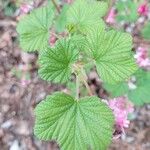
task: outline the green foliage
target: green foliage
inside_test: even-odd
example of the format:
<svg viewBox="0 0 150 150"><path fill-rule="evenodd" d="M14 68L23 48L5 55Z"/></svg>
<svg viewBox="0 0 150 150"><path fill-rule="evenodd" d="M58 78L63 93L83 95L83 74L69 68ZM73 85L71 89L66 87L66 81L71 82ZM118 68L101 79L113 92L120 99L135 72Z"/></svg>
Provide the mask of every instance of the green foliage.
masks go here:
<svg viewBox="0 0 150 150"><path fill-rule="evenodd" d="M143 70L139 70L135 75L136 77L136 81L137 79L136 84L137 88L132 90L128 92L128 96L131 101L135 104L138 105L142 105L146 103L150 103L150 90L149 92L150 86L150 72L147 72Z"/></svg>
<svg viewBox="0 0 150 150"><path fill-rule="evenodd" d="M56 45L55 48L46 48L48 49L43 52L42 51L39 60L40 65L39 74L44 80L52 81L57 83L58 82L64 83L65 82L69 79L72 72L72 64L77 60L78 56L78 50L76 49L75 48L73 44L71 44L70 40L59 40Z"/></svg>
<svg viewBox="0 0 150 150"><path fill-rule="evenodd" d="M104 82L113 83L121 81L126 79L132 74L136 71L137 68L134 60L132 55L131 54L132 43L132 39L130 35L126 33L123 33L115 31L114 30L106 32L103 27L96 27L94 28L88 32L87 37L87 48L95 60L96 66L98 73Z"/></svg>
<svg viewBox="0 0 150 150"><path fill-rule="evenodd" d="M117 19L119 22L122 21L131 22L135 22L137 20L138 16L137 10L138 6L137 3L134 2L130 0L123 1L119 0L121 1L117 1L116 6L116 8L118 12Z"/></svg>
<svg viewBox="0 0 150 150"><path fill-rule="evenodd" d="M150 39L150 22L148 22L142 30L142 36L146 39Z"/></svg>
<svg viewBox="0 0 150 150"><path fill-rule="evenodd" d="M128 86L126 82L120 82L116 84L112 84L104 83L104 87L111 95L111 97L118 97L124 95L128 92Z"/></svg>
<svg viewBox="0 0 150 150"><path fill-rule="evenodd" d="M3 10L5 15L8 16L14 16L14 14L17 9L17 7L15 1L5 0L1 0L0 3L0 10Z"/></svg>
<svg viewBox="0 0 150 150"><path fill-rule="evenodd" d="M49 28L51 27L54 16L54 11L53 6L46 6L48 7L39 8L35 10L32 11L31 14L28 15L22 18L19 23L17 27L17 32L19 33L20 37L20 45L23 50L31 52L31 51L42 50L46 48L48 44L49 32Z"/></svg>
<svg viewBox="0 0 150 150"><path fill-rule="evenodd" d="M143 70L139 70L135 73L136 81L134 84L135 84L136 88L132 89L129 89L128 84L125 82L118 83L113 85L104 83L104 87L111 95L111 97L119 97L117 96L127 95L129 99L130 100L136 105L142 105L146 103L150 103L150 91L149 93L150 85L150 72L148 72Z"/></svg>
<svg viewBox="0 0 150 150"><path fill-rule="evenodd" d="M17 27L17 30L20 36L20 44L23 49L30 52L33 51L40 50L39 57L39 74L42 79L56 83L68 83L73 72L76 76L76 86L73 84L66 84L72 89L71 93L77 97L75 98L63 93L56 93L48 97L35 108L36 119L34 131L37 137L43 140L57 140L62 150L85 150L89 149L96 150L103 150L107 148L109 143L110 143L113 132L113 123L114 119L111 111L106 104L100 102L98 98L94 96L90 97L78 98L80 96L85 95L88 90L90 95L93 95L88 86L86 72L88 72L96 66L97 72L103 81L111 84L122 81L130 77L130 75L134 73L136 69L136 65L131 52L132 44L132 39L129 34L113 31L105 31L105 25L102 18L107 11L107 3L93 0L76 0L71 6L65 5L60 11L60 15L55 10L50 0L50 5L33 11L28 15L22 18ZM114 96L118 96L127 92L128 91L126 83L120 83L117 87L110 88L109 91L113 91ZM50 48L48 41L50 36L49 29L55 29L56 34L60 33L54 46ZM61 32L65 32L66 37L61 38ZM81 83L85 84L84 89ZM114 88L118 89L118 91L113 90ZM86 86L87 91L84 90Z"/></svg>
<svg viewBox="0 0 150 150"><path fill-rule="evenodd" d="M91 27L99 25L99 24L104 25L103 21L99 18L104 16L107 10L107 4L103 2L100 2L92 0L76 0L73 4L69 9L67 15L67 22L69 30L72 31L72 30L75 31L83 33L86 33Z"/></svg>
<svg viewBox="0 0 150 150"><path fill-rule="evenodd" d="M113 115L111 111L105 103L101 102L98 98L94 96L90 97L85 97L77 101L72 97L66 94L62 93L54 93L53 95L49 96L36 107L35 111L36 117L36 121L34 131L35 135L40 139L45 140L57 140L60 145L62 150L85 150L89 149L98 150L98 149L105 150L108 146L109 142L110 143L113 131L112 129L114 120Z"/></svg>
<svg viewBox="0 0 150 150"><path fill-rule="evenodd" d="M96 0L98 1L102 1L108 3L111 1L109 0Z"/></svg>
<svg viewBox="0 0 150 150"><path fill-rule="evenodd" d="M84 52L83 51L85 47L85 41L86 43L85 38L86 37L80 34L73 34L75 35L71 36L71 40L70 38L71 41L75 46L76 47L78 48L80 52Z"/></svg>
<svg viewBox="0 0 150 150"><path fill-rule="evenodd" d="M66 17L69 6L68 5L64 5L61 11L61 14L57 17L55 25L56 27L56 31L59 32L63 32L65 30L66 24Z"/></svg>

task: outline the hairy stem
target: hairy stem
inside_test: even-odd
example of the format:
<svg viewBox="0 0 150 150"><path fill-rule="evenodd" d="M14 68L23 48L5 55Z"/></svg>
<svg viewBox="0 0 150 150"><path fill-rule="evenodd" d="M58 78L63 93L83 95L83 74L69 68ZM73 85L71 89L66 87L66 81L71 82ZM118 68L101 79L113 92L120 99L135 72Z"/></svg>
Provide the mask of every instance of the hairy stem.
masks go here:
<svg viewBox="0 0 150 150"><path fill-rule="evenodd" d="M79 100L79 96L80 90L79 92L80 83L79 78L76 74L76 99Z"/></svg>
<svg viewBox="0 0 150 150"><path fill-rule="evenodd" d="M90 96L94 95L93 94L91 89L85 79L83 79L83 82Z"/></svg>
<svg viewBox="0 0 150 150"><path fill-rule="evenodd" d="M60 13L60 9L55 0L51 0L56 9L58 13Z"/></svg>
<svg viewBox="0 0 150 150"><path fill-rule="evenodd" d="M87 82L87 76L84 70L82 68L81 72L82 80L90 96L94 95L93 94L93 93L90 87Z"/></svg>

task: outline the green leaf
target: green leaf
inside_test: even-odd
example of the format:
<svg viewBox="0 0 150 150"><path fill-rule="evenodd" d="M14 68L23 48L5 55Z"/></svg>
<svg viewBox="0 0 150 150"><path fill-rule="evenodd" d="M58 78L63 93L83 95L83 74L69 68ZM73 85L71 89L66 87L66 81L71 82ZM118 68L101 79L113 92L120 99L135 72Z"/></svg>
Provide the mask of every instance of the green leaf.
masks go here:
<svg viewBox="0 0 150 150"><path fill-rule="evenodd" d="M99 1L103 1L108 3L109 5L110 0L96 0Z"/></svg>
<svg viewBox="0 0 150 150"><path fill-rule="evenodd" d="M68 81L66 85L66 86L69 91L68 93L73 96L75 97L76 95L76 84L74 82Z"/></svg>
<svg viewBox="0 0 150 150"><path fill-rule="evenodd" d="M150 90L149 92L150 86L150 72L144 71L145 70L140 70L135 74L136 78L136 87L138 88L129 91L128 94L129 99L136 105L142 105L146 103L150 103Z"/></svg>
<svg viewBox="0 0 150 150"><path fill-rule="evenodd" d="M128 93L128 84L124 82L120 82L116 84L112 84L104 83L104 88L110 93L112 97L117 97L122 96Z"/></svg>
<svg viewBox="0 0 150 150"><path fill-rule="evenodd" d="M20 20L18 25L17 27L17 31L19 34L20 41L20 45L23 50L31 52L32 51L41 50L46 49L44 48L48 46L49 30L50 26L51 27L54 16L54 11L53 6L46 6L48 7L39 8L35 10L32 11L31 14L28 15L24 17Z"/></svg>
<svg viewBox="0 0 150 150"><path fill-rule="evenodd" d="M117 17L116 17L118 21L134 22L138 19L138 14L137 10L138 6L137 3L134 2L130 0L125 0L127 1L117 1L115 6L118 12L117 15Z"/></svg>
<svg viewBox="0 0 150 150"><path fill-rule="evenodd" d="M85 48L85 44L86 40L85 36L84 36L81 34L73 34L75 35L71 36L70 41L81 51L83 51Z"/></svg>
<svg viewBox="0 0 150 150"><path fill-rule="evenodd" d="M131 100L135 105L139 105L140 106L144 104L145 103L150 103L150 90L149 92L150 87L149 83L147 83L143 86L140 86L135 89L131 91L129 91L128 96L129 100Z"/></svg>
<svg viewBox="0 0 150 150"><path fill-rule="evenodd" d="M132 74L136 71L136 64L131 53L132 43L132 39L130 35L126 33L123 33L115 31L114 30L106 32L103 28L99 27L91 29L88 33L87 38L87 48L95 60L96 66L98 73L104 82L113 83L125 80L126 79Z"/></svg>
<svg viewBox="0 0 150 150"><path fill-rule="evenodd" d="M61 150L85 150L89 149L96 150L105 150L108 146L111 140L113 131L113 126L114 118L112 112L105 103L98 100L100 99L94 96L82 98L78 101L74 100L74 98L66 94L62 93L56 93L50 96L49 96L36 107L35 112L36 118L34 130L35 135L40 139L45 140L56 140L60 146Z"/></svg>
<svg viewBox="0 0 150 150"><path fill-rule="evenodd" d="M104 26L104 24L101 18L102 17L104 16L107 10L107 3L103 2L101 2L90 0L76 0L69 9L67 15L67 25L68 25L70 29L68 30L73 31L78 31L82 33L86 33L90 27L91 28L92 26L96 26L100 24L102 25L100 26Z"/></svg>
<svg viewBox="0 0 150 150"><path fill-rule="evenodd" d="M69 6L68 5L64 5L61 11L61 13L56 20L55 27L56 25L56 31L59 32L63 32L64 31L66 26L67 20L66 16L67 12Z"/></svg>
<svg viewBox="0 0 150 150"><path fill-rule="evenodd" d="M70 77L72 72L72 66L74 62L78 59L78 52L77 50L71 42L66 40L62 40L58 41L55 47L56 48L49 48L45 51L41 53L39 60L40 65L39 74L43 80L52 81L56 83L59 82L63 83L67 81Z"/></svg>
<svg viewBox="0 0 150 150"><path fill-rule="evenodd" d="M137 88L131 89L130 90L127 84L128 83L123 82L112 85L108 84L107 85L105 82L104 87L108 92L110 92L111 96L116 97L124 95L127 95L129 100L131 100L135 105L139 105L140 106L146 103L150 103L150 91L149 93L150 85L150 72L145 71L141 69L139 69L134 75L136 79L136 82L134 83L136 87Z"/></svg>
<svg viewBox="0 0 150 150"><path fill-rule="evenodd" d="M10 1L4 1L0 2L1 4L2 2L2 7L0 3L0 8L3 9L5 15L8 16L14 16L14 14L17 8L16 4Z"/></svg>
<svg viewBox="0 0 150 150"><path fill-rule="evenodd" d="M146 39L150 39L150 21L149 24L148 22L142 30L142 36Z"/></svg>

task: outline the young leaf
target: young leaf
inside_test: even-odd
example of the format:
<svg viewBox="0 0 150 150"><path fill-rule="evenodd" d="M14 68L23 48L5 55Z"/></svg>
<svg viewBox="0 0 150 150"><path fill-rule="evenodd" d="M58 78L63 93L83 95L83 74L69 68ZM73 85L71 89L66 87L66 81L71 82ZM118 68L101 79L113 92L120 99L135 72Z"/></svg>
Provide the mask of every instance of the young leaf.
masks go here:
<svg viewBox="0 0 150 150"><path fill-rule="evenodd" d="M76 0L69 9L67 15L67 23L69 27L71 24L71 29L68 30L74 29L72 30L77 31L84 33L90 28L93 26L101 24L103 26L104 24L101 18L99 17L103 17L105 14L107 10L107 3L103 2L101 2L90 0Z"/></svg>
<svg viewBox="0 0 150 150"><path fill-rule="evenodd" d="M45 140L56 140L60 146L61 150L85 150L89 149L96 150L100 149L101 150L105 150L110 142L111 141L114 118L112 112L105 103L98 100L100 99L94 96L82 98L78 101L74 100L74 98L64 93L56 93L50 96L49 96L36 107L35 112L36 118L34 130L35 135L40 139Z"/></svg>
<svg viewBox="0 0 150 150"><path fill-rule="evenodd" d="M69 78L71 74L72 70L72 65L78 58L78 52L70 41L65 40L62 40L58 41L55 47L56 48L49 48L45 51L41 53L39 60L40 65L39 74L41 77L43 79L48 81L59 82L63 83L67 81Z"/></svg>
<svg viewBox="0 0 150 150"><path fill-rule="evenodd" d="M131 36L129 34L125 33L118 32L113 30L108 32L104 31L104 28L98 27L97 28L93 28L88 32L87 39L87 48L94 58L96 63L96 66L98 73L104 82L113 83L125 80L126 79L132 74L136 71L136 64L131 54L132 42Z"/></svg>
<svg viewBox="0 0 150 150"><path fill-rule="evenodd" d="M42 50L46 47L48 46L49 30L50 26L51 27L54 16L54 10L52 6L46 6L48 7L39 8L35 10L32 11L31 14L28 15L24 17L20 20L18 25L17 28L17 32L19 33L20 39L20 45L23 50L31 52L31 51Z"/></svg>

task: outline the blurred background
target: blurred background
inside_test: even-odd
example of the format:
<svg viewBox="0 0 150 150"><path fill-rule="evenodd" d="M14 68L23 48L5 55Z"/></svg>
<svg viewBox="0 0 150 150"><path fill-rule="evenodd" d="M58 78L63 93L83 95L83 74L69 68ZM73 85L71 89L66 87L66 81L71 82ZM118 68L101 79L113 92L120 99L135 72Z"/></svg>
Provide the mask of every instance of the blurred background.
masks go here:
<svg viewBox="0 0 150 150"><path fill-rule="evenodd" d="M38 76L37 72L38 66L37 60L38 54L36 53L24 53L19 46L18 38L16 30L17 23L21 17L29 13L34 9L48 3L44 0L0 0L0 150L55 150L59 149L55 142L42 142L33 136L34 114L34 108L40 101L46 97L46 95L58 90L67 91L69 87L73 92L74 87L70 82L67 86L63 85L52 84L42 80ZM133 37L133 53L139 67L139 71L126 82L118 86L112 87L112 85L106 85L101 82L93 69L88 76L89 80L89 84L98 96L104 99L110 99L116 96L126 95L127 98L130 99L135 106L134 111L129 118L131 120L130 127L125 130L125 134L122 134L119 139L114 139L109 149L110 150L150 150L150 103L150 77L145 77L150 71L150 30L150 1L142 0L112 0L109 4L109 10L105 18L104 18L109 28L113 28L130 33ZM64 5L72 3L73 0L56 0L60 7ZM54 44L57 39L54 35L50 35L50 44ZM63 21L63 18L60 22L60 25ZM136 88L139 92L135 91Z"/></svg>

